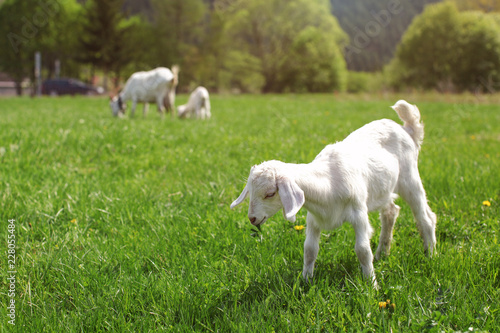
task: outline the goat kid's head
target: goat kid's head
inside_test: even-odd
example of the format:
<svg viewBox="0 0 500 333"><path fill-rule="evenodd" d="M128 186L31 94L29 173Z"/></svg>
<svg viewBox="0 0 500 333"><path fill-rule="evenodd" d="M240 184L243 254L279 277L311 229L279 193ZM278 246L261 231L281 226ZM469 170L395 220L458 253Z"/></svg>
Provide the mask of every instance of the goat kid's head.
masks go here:
<svg viewBox="0 0 500 333"><path fill-rule="evenodd" d="M282 208L284 217L294 223L297 213L303 205L305 201L304 193L286 170L286 164L278 161L269 161L252 167L245 187L240 195L231 205L231 209L240 204L250 195L250 200L248 213L248 217L251 223L256 226L262 224Z"/></svg>
<svg viewBox="0 0 500 333"><path fill-rule="evenodd" d="M186 105L181 105L177 107L178 116L181 118L185 118L187 116L186 112L187 108Z"/></svg>
<svg viewBox="0 0 500 333"><path fill-rule="evenodd" d="M125 105L123 102L123 101L119 95L116 96L111 98L110 99L110 105L112 112L113 116L117 116L122 115L125 113Z"/></svg>

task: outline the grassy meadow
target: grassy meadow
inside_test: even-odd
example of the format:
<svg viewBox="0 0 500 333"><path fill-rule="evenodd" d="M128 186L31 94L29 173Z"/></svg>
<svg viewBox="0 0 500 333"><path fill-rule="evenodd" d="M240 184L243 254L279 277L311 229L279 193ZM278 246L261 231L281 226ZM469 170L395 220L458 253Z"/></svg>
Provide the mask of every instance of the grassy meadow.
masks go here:
<svg viewBox="0 0 500 333"><path fill-rule="evenodd" d="M322 235L314 280L309 284L301 279L305 231L292 228L305 223L306 211L300 210L295 224L286 221L279 212L262 227L262 234L253 237L247 217L248 202L231 211L229 206L244 187L250 166L272 158L295 163L309 163L326 144L340 140L364 124L383 117L400 121L390 107L397 97L362 98L330 95L246 95L238 96L212 96L212 120L203 121L160 118L153 105L145 119L139 106L135 118L113 118L105 98L64 97L60 98L0 98L0 271L0 332L147 332L161 330L176 332L452 332L456 331L497 332L500 325L500 106L486 102L435 101L407 98L419 107L427 130L420 156L420 172L431 208L438 215L436 257L427 258L409 207L399 198L397 203L402 207L395 229L391 255L374 264L380 289L375 291L363 277L354 249L354 231L349 224ZM15 218L16 250L16 326L8 325L7 220ZM377 248L380 225L377 212L369 216L376 231L372 239L372 251ZM177 104L187 101L187 95L177 97Z"/></svg>

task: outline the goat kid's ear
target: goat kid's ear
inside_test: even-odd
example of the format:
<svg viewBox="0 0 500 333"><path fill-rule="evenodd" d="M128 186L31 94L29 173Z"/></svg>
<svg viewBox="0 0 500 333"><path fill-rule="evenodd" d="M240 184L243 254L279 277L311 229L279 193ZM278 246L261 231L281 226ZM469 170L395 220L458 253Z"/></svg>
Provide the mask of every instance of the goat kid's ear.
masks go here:
<svg viewBox="0 0 500 333"><path fill-rule="evenodd" d="M303 205L305 201L304 193L301 189L296 183L296 182L286 177L281 177L277 182L280 198L283 205L283 213L286 219L291 222L295 222L296 216L295 216L300 209Z"/></svg>
<svg viewBox="0 0 500 333"><path fill-rule="evenodd" d="M248 195L248 186L246 185L239 197L230 205L231 210L232 209L243 202L246 198Z"/></svg>

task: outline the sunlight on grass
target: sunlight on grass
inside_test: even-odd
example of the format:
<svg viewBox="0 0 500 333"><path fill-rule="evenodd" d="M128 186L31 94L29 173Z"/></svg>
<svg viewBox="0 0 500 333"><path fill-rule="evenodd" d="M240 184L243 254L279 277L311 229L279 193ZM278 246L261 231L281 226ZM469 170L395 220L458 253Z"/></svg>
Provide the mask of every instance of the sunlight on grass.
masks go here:
<svg viewBox="0 0 500 333"><path fill-rule="evenodd" d="M228 208L243 188L250 166L272 158L295 163L309 163L326 144L341 140L352 131L373 120L383 118L398 120L390 106L397 100L339 98L328 95L213 96L211 121L161 119L152 106L147 117L113 119L104 98L24 98L0 99L0 177L2 190L0 204L2 220L17 219L17 326L27 332L58 331L230 331L234 332L303 331L468 331L496 331L500 316L500 247L499 238L500 162L500 110L497 105L408 100L419 105L426 131L419 167L431 209L438 215L436 257L427 258L410 209L401 199L397 202L402 208L395 229L391 254L374 264L381 290L375 291L363 277L354 250L354 231L348 225L323 234L313 282L301 280L306 211L300 210L293 225L277 214L254 236L247 218L247 202L233 211ZM376 213L369 215L375 230L371 243L374 250L378 243L380 222ZM6 240L7 227L0 229L0 237ZM2 278L0 289L6 291L6 278ZM1 307L0 315L6 319L6 308ZM179 96L178 103L182 104L188 96Z"/></svg>

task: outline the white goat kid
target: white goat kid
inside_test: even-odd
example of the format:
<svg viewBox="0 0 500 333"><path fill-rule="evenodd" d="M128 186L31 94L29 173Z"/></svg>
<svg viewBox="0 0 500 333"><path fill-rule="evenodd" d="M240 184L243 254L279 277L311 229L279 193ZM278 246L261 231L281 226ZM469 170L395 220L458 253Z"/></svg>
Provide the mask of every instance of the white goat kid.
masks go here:
<svg viewBox="0 0 500 333"><path fill-rule="evenodd" d="M209 94L206 88L199 86L192 92L187 103L178 107L178 114L180 118L184 118L189 116L193 113L195 118L208 119L211 117L211 109L209 97Z"/></svg>
<svg viewBox="0 0 500 333"><path fill-rule="evenodd" d="M133 117L138 102L144 103L143 116L147 115L148 103L156 103L159 111L162 117L165 111L164 99L173 93L170 91L175 88L175 83L177 79L169 68L159 67L150 71L136 72L128 79L123 90L116 96L111 99L110 104L114 116L125 114L125 102L132 100L131 114Z"/></svg>
<svg viewBox="0 0 500 333"><path fill-rule="evenodd" d="M432 255L436 242L435 234L436 216L429 207L418 169L418 155L424 134L423 126L420 122L420 113L417 107L400 100L392 107L403 121L404 127L388 119L374 121L351 133L344 141L326 146L310 164L294 164L277 161L268 161L252 167L246 186L239 197L231 205L231 209L242 203L246 197L250 196L248 218L254 226L260 225L282 208L284 216L294 223L296 214L302 206L308 211L307 217L306 239L304 245L304 259L303 276L306 280L313 276L314 264L317 257L321 230L329 230L341 226L346 220L352 225L356 233L355 250L364 274L377 286L373 265L373 256L370 246L370 240L373 230L369 222L368 213L375 210L380 211L381 225L380 241L375 256L377 260L384 254L389 254L394 224L400 209L394 202L397 192L409 204L412 210L427 253Z"/></svg>

